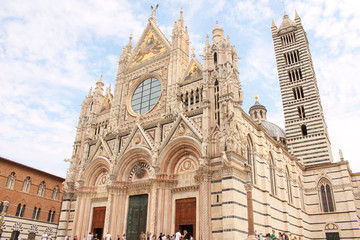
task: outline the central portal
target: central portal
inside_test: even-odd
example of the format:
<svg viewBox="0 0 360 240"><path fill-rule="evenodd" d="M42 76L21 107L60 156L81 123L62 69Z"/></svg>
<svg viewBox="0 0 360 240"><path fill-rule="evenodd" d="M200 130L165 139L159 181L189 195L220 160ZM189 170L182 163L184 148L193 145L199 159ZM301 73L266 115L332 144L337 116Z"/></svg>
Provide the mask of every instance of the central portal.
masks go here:
<svg viewBox="0 0 360 240"><path fill-rule="evenodd" d="M179 229L180 230L182 234L185 229L187 231L189 235L196 236L196 198L188 198L184 199L180 199L176 200L176 206L175 227L175 231L176 233Z"/></svg>
<svg viewBox="0 0 360 240"><path fill-rule="evenodd" d="M146 232L147 212L148 200L148 196L149 195L145 194L144 195L140 195L132 196L129 197L129 207L128 212L127 227L126 236L127 234L127 239L132 240L138 240L140 236L141 232Z"/></svg>
<svg viewBox="0 0 360 240"><path fill-rule="evenodd" d="M98 239L102 239L103 235L103 231L105 219L106 207L94 207L93 210L93 214L92 225L91 230L94 235L97 234Z"/></svg>

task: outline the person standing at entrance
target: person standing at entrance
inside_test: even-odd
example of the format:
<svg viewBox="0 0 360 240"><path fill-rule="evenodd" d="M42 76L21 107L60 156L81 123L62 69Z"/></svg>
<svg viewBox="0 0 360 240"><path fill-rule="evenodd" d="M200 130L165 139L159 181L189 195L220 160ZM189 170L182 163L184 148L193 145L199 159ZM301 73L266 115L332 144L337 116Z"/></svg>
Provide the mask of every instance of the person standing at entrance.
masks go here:
<svg viewBox="0 0 360 240"><path fill-rule="evenodd" d="M180 240L180 239L182 236L180 232L180 231L179 229L177 233L176 231L175 238L175 240Z"/></svg>
<svg viewBox="0 0 360 240"><path fill-rule="evenodd" d="M107 234L105 236L105 240L111 240L111 235L108 231Z"/></svg>

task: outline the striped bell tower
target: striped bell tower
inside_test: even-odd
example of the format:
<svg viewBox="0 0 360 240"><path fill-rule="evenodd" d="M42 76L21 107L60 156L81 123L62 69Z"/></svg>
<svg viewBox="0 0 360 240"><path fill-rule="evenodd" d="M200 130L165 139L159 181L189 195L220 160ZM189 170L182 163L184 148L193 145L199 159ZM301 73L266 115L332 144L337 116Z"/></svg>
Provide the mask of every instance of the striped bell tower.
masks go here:
<svg viewBox="0 0 360 240"><path fill-rule="evenodd" d="M271 28L274 45L282 99L285 122L285 129L288 147L290 152L296 156L305 166L328 162L332 162L332 156L330 143L321 103L320 96L306 33L301 23L301 19L295 10L295 22L293 22L285 12L282 22L278 30L273 19Z"/></svg>

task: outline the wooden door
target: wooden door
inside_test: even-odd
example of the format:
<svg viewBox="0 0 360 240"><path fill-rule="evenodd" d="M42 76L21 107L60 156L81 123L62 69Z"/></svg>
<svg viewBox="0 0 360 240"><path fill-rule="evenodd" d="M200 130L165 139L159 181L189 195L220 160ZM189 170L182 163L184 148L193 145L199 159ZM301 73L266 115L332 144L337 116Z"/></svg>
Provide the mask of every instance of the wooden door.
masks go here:
<svg viewBox="0 0 360 240"><path fill-rule="evenodd" d="M106 211L106 207L94 207L93 210L93 214L92 225L91 230L94 235L97 234L98 239L102 239L103 235L104 224Z"/></svg>
<svg viewBox="0 0 360 240"><path fill-rule="evenodd" d="M128 211L127 228L126 234L128 240L136 240L140 239L140 235L142 231L143 232L146 233L147 213L148 200L148 196L149 195L145 194L144 195L140 195L132 196L129 197L129 207Z"/></svg>
<svg viewBox="0 0 360 240"><path fill-rule="evenodd" d="M188 198L184 199L180 199L176 200L176 204L175 225L175 231L176 233L179 229L183 233L184 229L185 230L187 231L189 235L196 236L196 198Z"/></svg>

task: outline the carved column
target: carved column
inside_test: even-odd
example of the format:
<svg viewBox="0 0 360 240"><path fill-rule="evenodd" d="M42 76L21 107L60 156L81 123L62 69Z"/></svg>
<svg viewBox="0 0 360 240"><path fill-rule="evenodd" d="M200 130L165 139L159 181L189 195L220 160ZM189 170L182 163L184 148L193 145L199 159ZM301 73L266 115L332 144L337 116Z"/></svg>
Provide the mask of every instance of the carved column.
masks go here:
<svg viewBox="0 0 360 240"><path fill-rule="evenodd" d="M104 229L103 236L101 236L101 238L107 234L107 232L109 232L110 228L109 230L111 215L111 211L113 198L113 194L112 193L108 195L108 198L106 208L105 220L104 225Z"/></svg>
<svg viewBox="0 0 360 240"><path fill-rule="evenodd" d="M245 187L247 194L247 205L248 223L248 235L247 240L256 240L255 236L254 227L254 219L253 212L252 193L252 189L253 187L251 183L247 183L245 186Z"/></svg>
<svg viewBox="0 0 360 240"><path fill-rule="evenodd" d="M200 189L199 193L200 197L199 202L201 203L200 206L200 230L199 239L206 240L210 240L212 239L211 228L211 223L210 218L211 220L210 193L210 185L211 181L210 172L206 169L201 169L200 172L196 178L197 178L197 180L200 184Z"/></svg>

